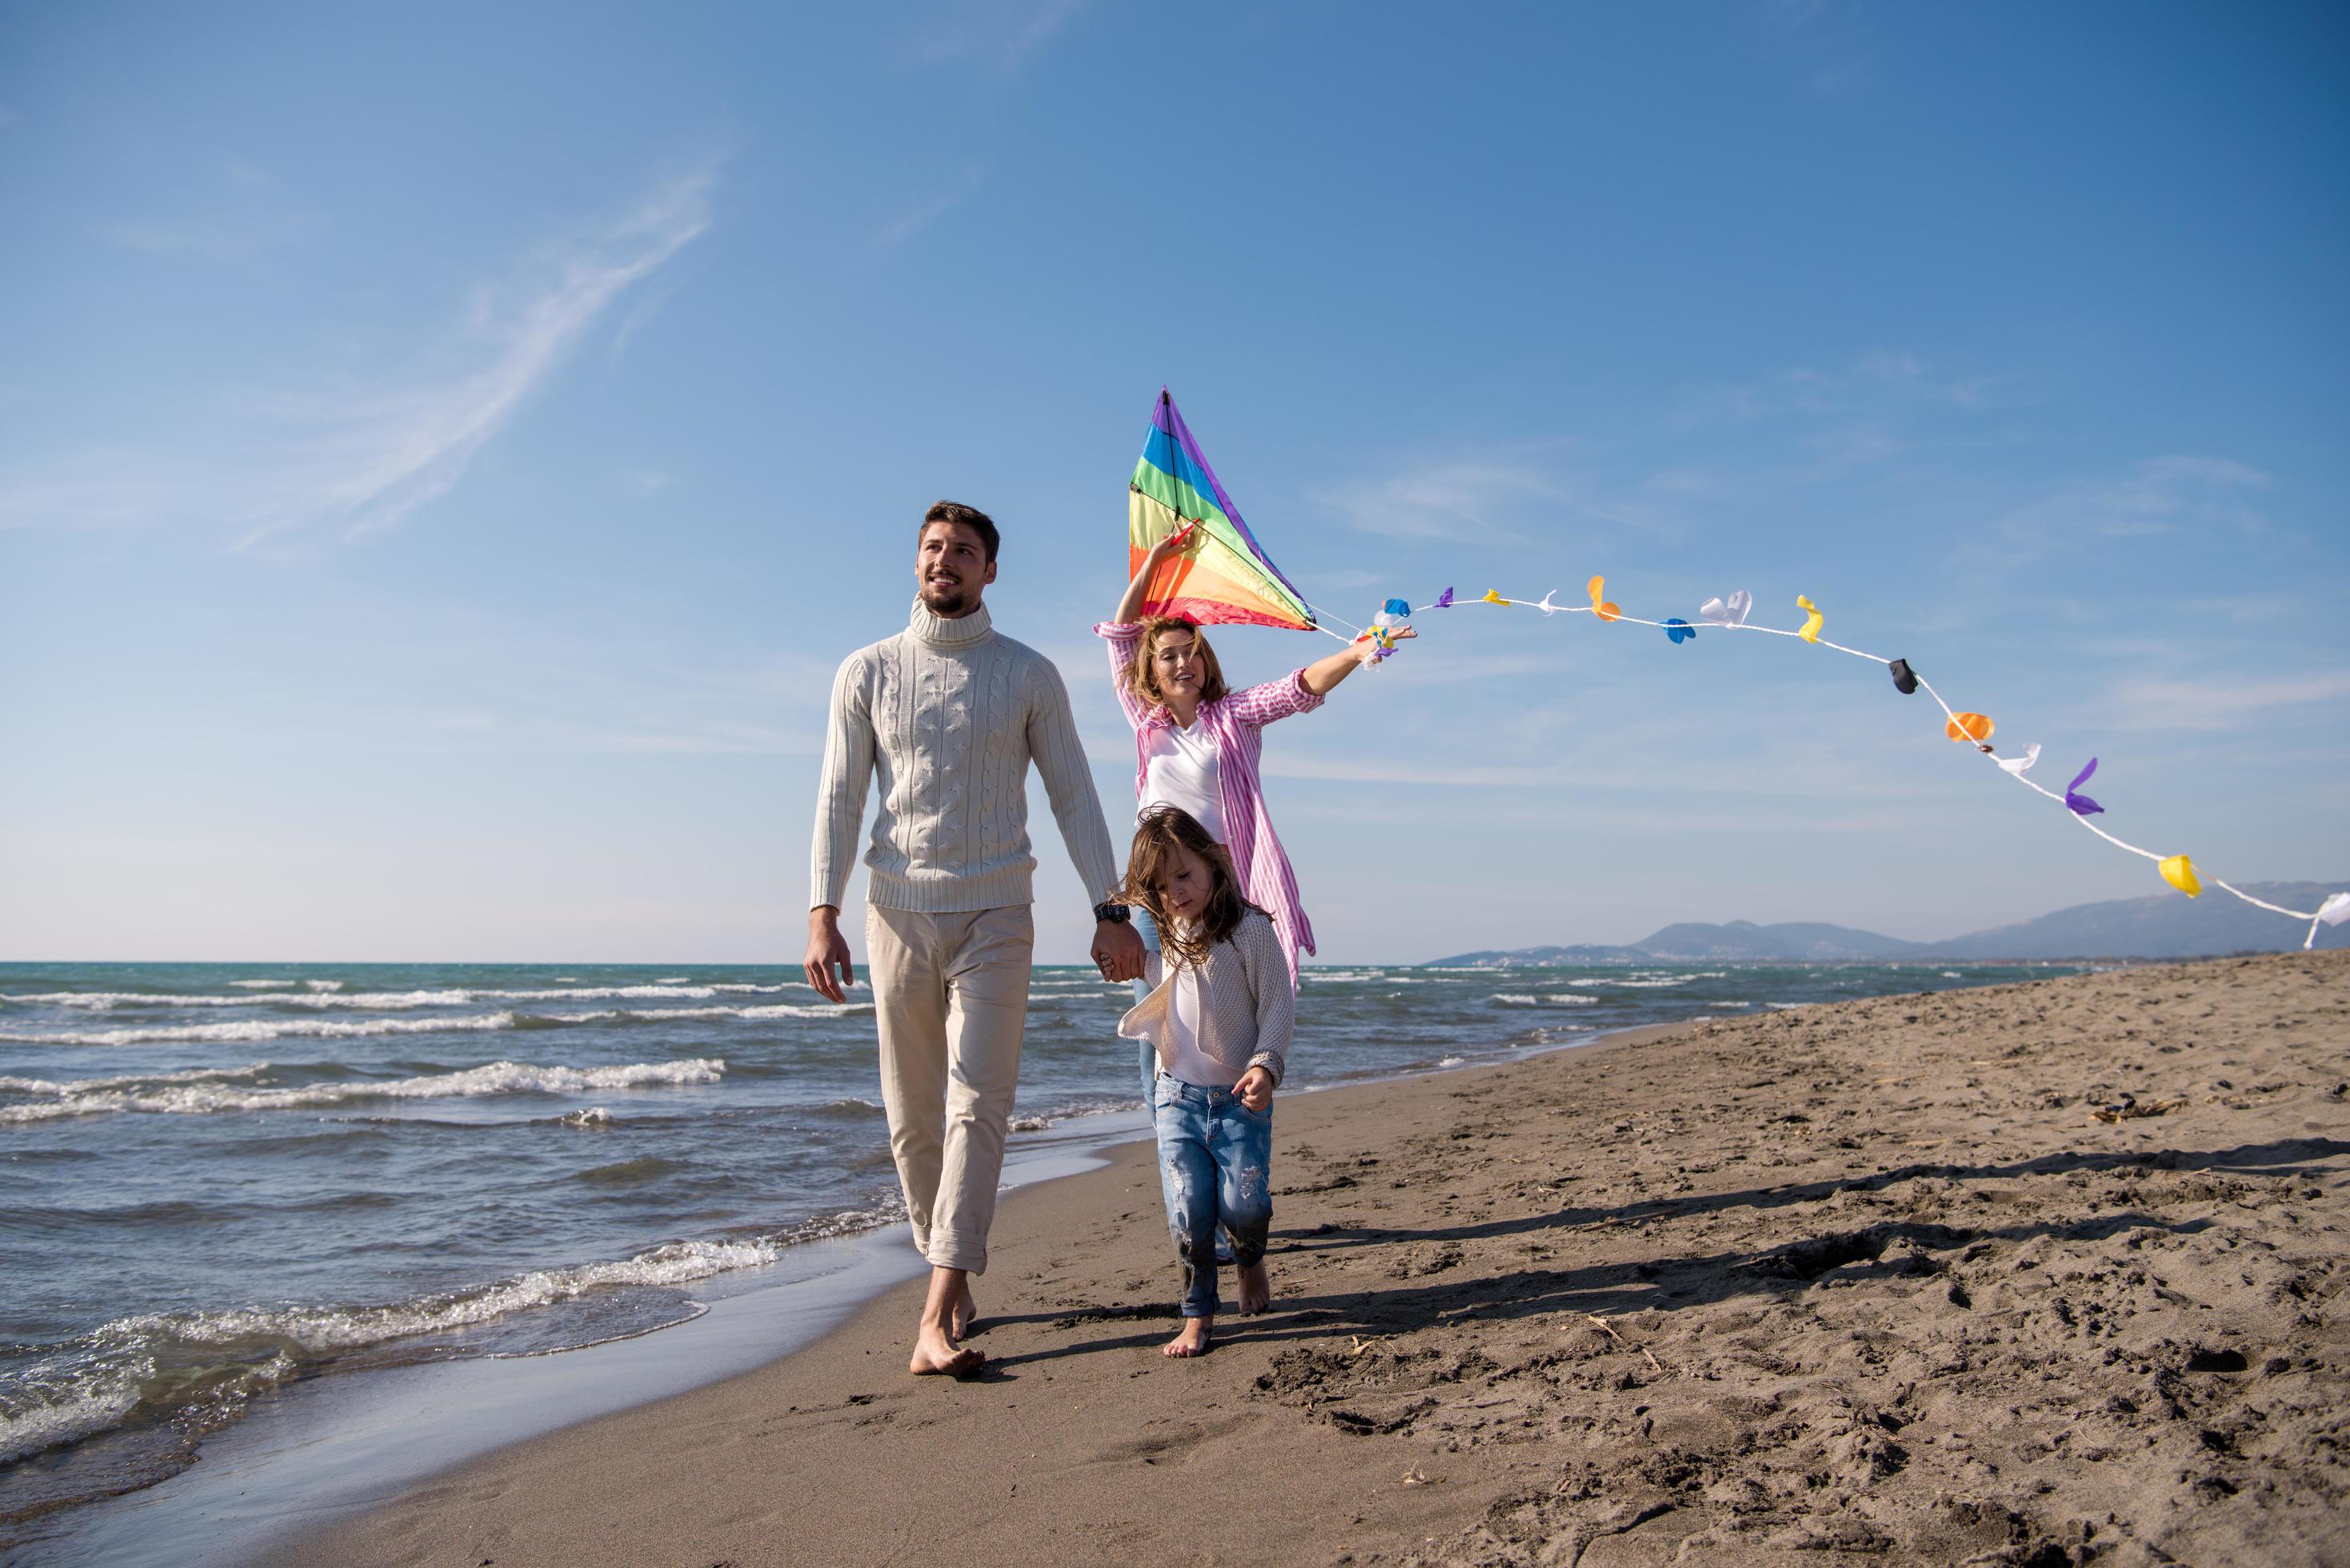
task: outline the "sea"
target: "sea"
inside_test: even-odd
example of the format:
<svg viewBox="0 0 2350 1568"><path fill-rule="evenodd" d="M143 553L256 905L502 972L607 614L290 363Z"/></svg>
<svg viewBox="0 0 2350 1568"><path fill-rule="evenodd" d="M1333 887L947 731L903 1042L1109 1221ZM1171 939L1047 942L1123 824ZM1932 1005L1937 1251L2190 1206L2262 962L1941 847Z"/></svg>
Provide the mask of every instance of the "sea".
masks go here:
<svg viewBox="0 0 2350 1568"><path fill-rule="evenodd" d="M691 1321L712 1292L774 1269L797 1247L902 1221L879 1093L870 993L827 1003L792 970L754 966L97 964L0 964L0 1545L27 1521L163 1479L194 1462L205 1442L295 1383L436 1359L548 1355ZM2045 977L2072 966L1721 964L1641 967L1306 967L1286 1093L1510 1059L1647 1025ZM1140 1136L1137 1048L1115 1033L1131 993L1079 967L1035 971L1013 1143Z"/></svg>

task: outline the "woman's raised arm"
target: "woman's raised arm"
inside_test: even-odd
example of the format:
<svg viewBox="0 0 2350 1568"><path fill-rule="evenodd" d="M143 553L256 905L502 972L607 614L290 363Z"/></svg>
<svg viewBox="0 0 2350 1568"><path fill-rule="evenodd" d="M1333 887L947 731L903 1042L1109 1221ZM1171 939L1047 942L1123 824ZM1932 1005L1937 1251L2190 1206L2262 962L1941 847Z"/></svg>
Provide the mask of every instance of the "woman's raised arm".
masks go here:
<svg viewBox="0 0 2350 1568"><path fill-rule="evenodd" d="M1197 524L1193 524L1175 532L1151 546L1121 597L1112 619L1113 624L1130 625L1139 620L1145 602L1149 582L1166 559L1188 547Z"/></svg>

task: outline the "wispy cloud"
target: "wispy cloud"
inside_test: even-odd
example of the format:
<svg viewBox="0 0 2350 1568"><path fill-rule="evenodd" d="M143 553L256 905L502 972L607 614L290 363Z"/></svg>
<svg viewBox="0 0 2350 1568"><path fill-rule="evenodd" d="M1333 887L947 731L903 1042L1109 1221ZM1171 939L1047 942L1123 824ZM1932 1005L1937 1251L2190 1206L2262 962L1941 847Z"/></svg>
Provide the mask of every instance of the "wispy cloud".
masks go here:
<svg viewBox="0 0 2350 1568"><path fill-rule="evenodd" d="M1826 365L1794 365L1763 378L1706 391L1681 422L1702 423L1721 416L1742 421L1792 415L1833 415L1879 420L1896 410L1947 403L1974 410L1993 404L1992 389L2016 381L2012 372L1960 371L1924 360L1908 350L1876 348L1846 361Z"/></svg>
<svg viewBox="0 0 2350 1568"><path fill-rule="evenodd" d="M2066 541L2080 539L2115 540L2219 529L2251 533L2265 527L2265 519L2249 502L2249 496L2271 484L2268 474L2233 460L2193 455L2170 455L2139 462L2124 472L2074 482L2047 495L2012 509L1998 520L1996 530L2011 559L2025 558Z"/></svg>
<svg viewBox="0 0 2350 1568"><path fill-rule="evenodd" d="M656 317L666 303L671 285L656 283L639 292L643 296L625 314L610 336L608 356L610 363L616 366L622 362L633 339Z"/></svg>
<svg viewBox="0 0 2350 1568"><path fill-rule="evenodd" d="M922 201L889 219L877 230L870 244L875 251L885 254L898 250L971 198L983 184L983 172L976 168L967 171L960 182L950 190Z"/></svg>
<svg viewBox="0 0 2350 1568"><path fill-rule="evenodd" d="M390 525L456 485L472 461L625 292L667 263L708 227L711 174L701 173L671 182L616 224L539 246L514 276L476 289L465 325L431 356L432 369L395 372L374 369L320 389L249 393L227 400L225 430L175 451L88 453L44 473L0 475L0 526L47 524L72 526L131 525L193 519L228 523L246 547L293 530L331 524L351 537Z"/></svg>
<svg viewBox="0 0 2350 1568"><path fill-rule="evenodd" d="M318 214L268 211L218 213L158 223L117 223L101 231L105 239L125 248L161 257L190 256L222 264L239 264L311 237L325 226Z"/></svg>
<svg viewBox="0 0 2350 1568"><path fill-rule="evenodd" d="M1569 755L1518 763L1467 763L1429 759L1317 755L1293 751L1266 755L1263 772L1275 779L1370 784L1385 789L1409 786L1498 790L1618 794L1634 797L1868 801L1882 798L1882 784L1856 764L1843 771L1823 766L1816 758L1794 757L1758 747L1752 763L1729 776L1719 773L1686 778L1672 771L1642 766L1629 757L1621 762ZM1934 796L1956 798L1966 794L1962 781L1931 790ZM1913 789L1912 805L1924 796Z"/></svg>
<svg viewBox="0 0 2350 1568"><path fill-rule="evenodd" d="M408 389L361 391L286 408L315 418L321 430L316 449L332 456L314 504L327 514L348 517L354 534L389 525L452 487L474 455L561 361L565 354L625 290L662 265L708 227L709 175L675 182L617 225L595 236L549 246L535 268L535 282L478 296L469 346L480 361L451 378ZM305 519L296 516L265 524L255 535Z"/></svg>
<svg viewBox="0 0 2350 1568"><path fill-rule="evenodd" d="M2145 680L2125 683L2116 693L2121 726L2129 729L2217 731L2276 722L2272 710L2290 707L2322 707L2350 697L2350 673L2318 672L2303 675ZM2339 725L2340 713L2324 714L2325 722Z"/></svg>
<svg viewBox="0 0 2350 1568"><path fill-rule="evenodd" d="M829 666L819 660L782 654L743 663L681 667L647 649L628 670L609 649L582 649L582 658L601 658L605 667L556 668L515 656L513 663L469 671L467 689L473 701L455 706L373 709L365 715L370 742L398 750L696 755L817 755L823 748L822 693L828 691Z"/></svg>
<svg viewBox="0 0 2350 1568"><path fill-rule="evenodd" d="M404 753L454 752L806 755L820 754L834 660L829 655L724 638L636 637L619 631L590 636L544 623L433 603L388 597L350 604L342 623L349 635L337 653L354 666L333 683L334 700L304 717L305 736L349 747ZM307 687L282 699L289 712L318 699Z"/></svg>
<svg viewBox="0 0 2350 1568"><path fill-rule="evenodd" d="M190 257L216 264L240 265L317 236L326 226L322 213L291 207L277 194L279 181L258 165L231 157L203 161L183 183L196 195L201 210L169 217L147 217L112 222L100 229L101 237L121 247L161 258Z"/></svg>
<svg viewBox="0 0 2350 1568"><path fill-rule="evenodd" d="M1006 73L1015 72L1085 7L1086 0L951 0L907 36L905 50L914 63L926 65L973 60Z"/></svg>
<svg viewBox="0 0 2350 1568"><path fill-rule="evenodd" d="M1317 492L1312 498L1363 531L1399 538L1459 538L1467 531L1498 542L1523 542L1507 520L1535 505L1556 505L1569 500L1569 491L1559 480L1539 467L1518 461L1471 459L1426 462L1378 479L1349 482Z"/></svg>
<svg viewBox="0 0 2350 1568"><path fill-rule="evenodd" d="M1806 91L1819 99L1839 99L1864 88L1874 74L1875 59L1860 36L1857 20L1865 13L1833 0L1767 0L1759 9L1794 67Z"/></svg>

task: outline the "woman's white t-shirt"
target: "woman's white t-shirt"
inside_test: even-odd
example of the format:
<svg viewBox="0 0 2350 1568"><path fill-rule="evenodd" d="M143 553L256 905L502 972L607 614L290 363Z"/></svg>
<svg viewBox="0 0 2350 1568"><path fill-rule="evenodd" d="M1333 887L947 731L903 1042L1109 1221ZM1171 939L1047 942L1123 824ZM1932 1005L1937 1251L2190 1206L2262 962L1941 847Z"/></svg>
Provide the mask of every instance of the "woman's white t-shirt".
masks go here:
<svg viewBox="0 0 2350 1568"><path fill-rule="evenodd" d="M1137 823L1155 806L1175 805L1194 817L1218 844L1225 842L1222 814L1218 757L1212 738L1196 720L1189 731L1171 723L1149 730L1144 736L1146 784L1138 805Z"/></svg>
<svg viewBox="0 0 2350 1568"><path fill-rule="evenodd" d="M1188 730L1170 724L1150 730L1145 734L1146 786L1138 806L1137 822L1158 805L1175 805L1191 815L1218 844L1224 842L1218 757L1212 739L1198 721ZM1201 1052L1197 1044L1200 1007L1198 978L1188 967L1178 967L1170 980L1170 1026L1168 1041L1168 1057L1161 1070L1179 1081L1199 1087L1230 1088L1231 1073Z"/></svg>

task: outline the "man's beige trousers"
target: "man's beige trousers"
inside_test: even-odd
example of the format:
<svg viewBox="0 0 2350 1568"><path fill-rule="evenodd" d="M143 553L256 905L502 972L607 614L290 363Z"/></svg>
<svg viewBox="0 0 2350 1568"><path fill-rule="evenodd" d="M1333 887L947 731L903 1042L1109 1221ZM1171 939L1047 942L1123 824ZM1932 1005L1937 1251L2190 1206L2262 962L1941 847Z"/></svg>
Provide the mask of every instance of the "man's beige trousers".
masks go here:
<svg viewBox="0 0 2350 1568"><path fill-rule="evenodd" d="M879 1024L880 1075L893 1151L918 1249L931 1264L983 1273L1008 1121L1014 1106L1032 966L1033 926L1030 908L1024 905L969 912L927 913L868 907L867 941Z"/></svg>

